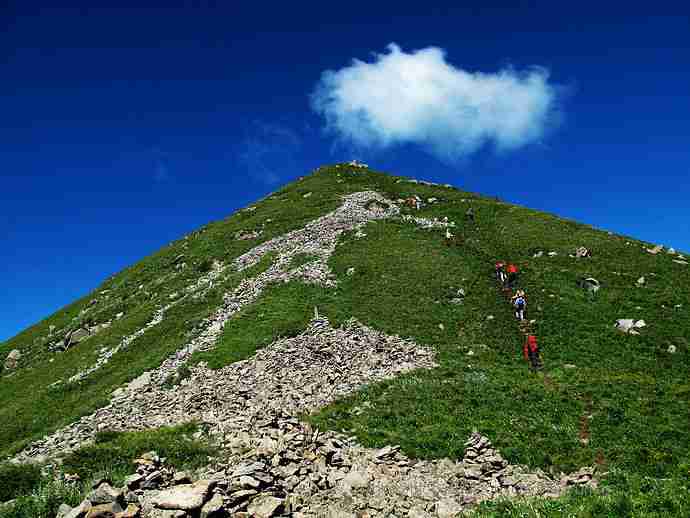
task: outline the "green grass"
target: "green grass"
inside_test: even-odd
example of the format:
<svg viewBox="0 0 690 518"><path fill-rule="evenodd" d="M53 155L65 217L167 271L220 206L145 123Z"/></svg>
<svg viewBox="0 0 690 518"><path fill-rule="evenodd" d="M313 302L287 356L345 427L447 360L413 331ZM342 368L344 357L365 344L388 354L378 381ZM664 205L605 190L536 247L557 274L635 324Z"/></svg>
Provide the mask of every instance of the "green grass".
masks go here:
<svg viewBox="0 0 690 518"><path fill-rule="evenodd" d="M318 259L318 256L312 254L302 253L298 253L293 256L290 262L289 267L290 269L294 269L298 268L303 265Z"/></svg>
<svg viewBox="0 0 690 518"><path fill-rule="evenodd" d="M0 506L0 518L55 518L59 506L64 503L71 506L75 506L79 504L83 498L84 490L79 486L66 485L62 483L43 480L40 484L35 487L32 492L18 497L13 503L6 506Z"/></svg>
<svg viewBox="0 0 690 518"><path fill-rule="evenodd" d="M145 452L154 451L161 457L167 458L165 463L178 469L193 469L207 464L211 456L217 455L217 450L205 442L192 438L199 429L197 425L191 423L173 427L166 427L138 432L101 432L96 436L94 444L83 447L71 453L64 459L62 467L65 473L78 474L81 480L87 481L102 477L111 479L116 484L121 484L127 476L133 472L133 460Z"/></svg>
<svg viewBox="0 0 690 518"><path fill-rule="evenodd" d="M324 289L313 285L308 285L295 281L271 287L256 303L246 307L227 323L214 349L195 353L192 359L193 363L206 362L210 368L216 369L251 356L260 348L282 337L293 337L304 331L313 315L315 306L321 307L323 301L333 296Z"/></svg>
<svg viewBox="0 0 690 518"><path fill-rule="evenodd" d="M33 465L17 465L5 463L0 465L0 502L4 502L29 493L35 489L40 483L42 479L41 470L39 466Z"/></svg>
<svg viewBox="0 0 690 518"><path fill-rule="evenodd" d="M440 199L419 212L403 208L405 214L454 219L462 245L445 247L441 231L423 231L411 224L393 220L369 223L363 240L346 233L329 264L341 283L333 290L293 282L269 287L263 295L228 322L215 349L193 357L215 369L248 357L277 338L301 333L316 307L336 325L353 316L378 330L407 337L436 349L440 367L375 384L308 417L319 426L354 431L364 445L400 444L407 454L422 458L461 457L466 436L475 428L487 435L509 460L556 473L599 462L617 476L610 479L607 494L576 493L558 500L485 504L481 516L612 516L629 511L634 516L683 516L688 501L671 496L690 479L690 270L663 253L655 257L643 251L641 241L614 235L555 216L449 188L398 182L396 177L327 166L256 203L256 211L241 211L224 221L212 223L106 281L97 291L111 290L92 307L93 293L0 346L1 356L16 346L24 352L20 372L0 379L0 398L6 402L0 410L0 454L19 450L28 441L69 422L103 404L113 389L151 367L189 338L189 330L220 303L221 294L240 281L241 275L231 275L203 300L182 302L158 327L145 334L138 345L116 357L100 376L68 389L45 389L50 382L72 374L94 359L97 346L115 343L149 319L154 308L219 260L228 262L263 241L300 227L338 206L341 194L371 189L394 199L415 195ZM531 374L521 356L521 335L510 308L492 280L492 266L496 259L511 260L522 268L520 283L528 292L528 312L541 345L545 370ZM61 356L46 354L47 325L63 327L91 318L98 322L124 310L126 315L109 329ZM617 318L644 318L648 325L639 336L623 335L612 328ZM593 300L576 286L578 277L597 277L603 286ZM583 244L595 252L591 259L576 259L567 255ZM263 229L257 240L234 240L235 231ZM460 286L467 294L462 306L447 303ZM476 211L476 224L463 222L468 204L469 200ZM532 258L536 250L557 251L557 257ZM635 280L644 274L648 282L644 288L635 288ZM293 268L314 259L305 256L294 259ZM371 404L363 413L352 410L366 400ZM672 355L666 351L672 343L678 350ZM175 268L183 260L188 268ZM344 274L352 266L355 275Z"/></svg>
<svg viewBox="0 0 690 518"><path fill-rule="evenodd" d="M66 473L79 475L80 483L71 488L41 475L41 468L35 465L0 465L0 502L16 498L15 504L7 508L0 508L0 518L54 517L60 504L66 502L71 505L76 505L84 498L94 480L102 478L110 479L116 486L124 484L124 479L134 471L133 460L147 451L154 451L166 460L166 464L178 470L198 468L208 463L210 458L217 454L217 450L207 442L193 437L199 429L194 423L137 432L120 432L106 431L98 433L93 444L83 447L71 453L64 459L61 469Z"/></svg>
<svg viewBox="0 0 690 518"><path fill-rule="evenodd" d="M464 514L467 518L549 518L553 517L574 518L621 518L644 517L650 518L683 517L690 515L690 487L676 479L668 479L662 480L634 475L623 472L614 472L600 490L592 490L585 488L572 489L558 499L505 499L484 502L471 511Z"/></svg>

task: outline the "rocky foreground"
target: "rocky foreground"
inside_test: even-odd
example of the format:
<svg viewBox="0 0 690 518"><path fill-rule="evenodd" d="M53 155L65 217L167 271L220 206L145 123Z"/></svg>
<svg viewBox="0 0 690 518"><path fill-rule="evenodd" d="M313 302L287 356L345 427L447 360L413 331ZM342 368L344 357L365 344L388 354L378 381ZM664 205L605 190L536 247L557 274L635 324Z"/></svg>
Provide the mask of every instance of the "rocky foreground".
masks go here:
<svg viewBox="0 0 690 518"><path fill-rule="evenodd" d="M508 464L492 446L487 438L475 433L468 439L464 460L417 461L406 457L394 445L378 450L361 447L354 438L333 431L321 432L296 419L300 412L314 410L375 381L418 368L430 368L435 365L432 351L398 337L385 335L353 321L336 330L324 318L315 318L307 330L297 337L278 340L249 359L213 372L203 366L192 368L193 376L171 391L152 383L119 393L111 405L80 421L81 426L51 437L43 446L45 454L85 441L99 429L131 430L196 420L206 424L212 437L222 447L222 457L191 479L168 468L153 454L138 460L138 472L128 479L126 487L115 489L103 484L94 491L113 495L109 503L92 495L79 507L63 514L68 518L127 517L134 516L168 518L228 516L249 517L291 516L296 517L356 517L373 516L450 517L484 499L505 495L556 496L571 483L591 483L591 470L555 481L542 472Z"/></svg>
<svg viewBox="0 0 690 518"><path fill-rule="evenodd" d="M384 517L452 517L482 500L503 496L557 496L566 488L575 484L594 484L591 470L584 469L571 476L562 476L558 482L540 472L530 473L523 467L509 465L491 445L487 438L475 432L467 442L463 461L414 461L401 454L395 446L375 450L362 448L352 439L333 432L320 433L281 412L257 425L262 437L238 437L231 447L232 460L207 468L194 483L186 472L174 472L153 451L135 460L138 471L126 479L124 488L113 488L108 481L99 481L81 505L73 509L63 505L59 518L124 518L145 517L168 518L209 518L226 516L261 518L288 516L295 518L320 517L347 518Z"/></svg>

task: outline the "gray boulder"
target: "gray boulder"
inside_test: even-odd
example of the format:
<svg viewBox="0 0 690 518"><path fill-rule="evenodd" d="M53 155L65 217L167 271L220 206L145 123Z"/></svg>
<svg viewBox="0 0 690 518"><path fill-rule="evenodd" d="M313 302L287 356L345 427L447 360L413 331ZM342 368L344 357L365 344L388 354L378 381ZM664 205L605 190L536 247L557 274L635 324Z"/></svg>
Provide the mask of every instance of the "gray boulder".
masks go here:
<svg viewBox="0 0 690 518"><path fill-rule="evenodd" d="M214 481L205 480L201 480L193 484L182 484L160 492L152 498L152 503L158 508L163 509L191 511L199 509L203 506L210 491L214 485Z"/></svg>
<svg viewBox="0 0 690 518"><path fill-rule="evenodd" d="M94 506L90 509L86 515L86 518L120 518L121 514L124 510L120 504L116 502L106 503Z"/></svg>
<svg viewBox="0 0 690 518"><path fill-rule="evenodd" d="M628 319L618 319L615 324L615 328L624 333L629 334L639 334L638 329L646 326L646 322L644 320Z"/></svg>
<svg viewBox="0 0 690 518"><path fill-rule="evenodd" d="M64 516L64 518L84 518L89 511L90 511L92 507L91 503L87 499L80 504L80 505L73 509Z"/></svg>
<svg viewBox="0 0 690 518"><path fill-rule="evenodd" d="M283 504L283 499L278 498L268 495L262 495L252 500L247 509L251 517L260 518L270 518L276 515L279 509Z"/></svg>
<svg viewBox="0 0 690 518"><path fill-rule="evenodd" d="M109 483L105 482L99 485L98 487L88 494L87 499L94 505L104 504L118 502L124 505L124 496L122 491L114 488Z"/></svg>
<svg viewBox="0 0 690 518"><path fill-rule="evenodd" d="M146 372L141 375L130 382L127 386L128 390L133 391L137 391L151 384L151 372Z"/></svg>
<svg viewBox="0 0 690 518"><path fill-rule="evenodd" d="M3 367L7 370L12 370L18 367L18 361L21 357L21 352L17 349L13 349L7 356Z"/></svg>
<svg viewBox="0 0 690 518"><path fill-rule="evenodd" d="M57 511L56 518L64 518L72 511L72 507L64 503L59 506Z"/></svg>
<svg viewBox="0 0 690 518"><path fill-rule="evenodd" d="M223 497L219 494L215 494L212 499L207 502L201 509L200 518L213 518L216 516L220 516L223 510Z"/></svg>
<svg viewBox="0 0 690 518"><path fill-rule="evenodd" d="M80 328L71 333L69 339L69 344L74 344L79 343L84 340L90 336L90 332L86 329Z"/></svg>

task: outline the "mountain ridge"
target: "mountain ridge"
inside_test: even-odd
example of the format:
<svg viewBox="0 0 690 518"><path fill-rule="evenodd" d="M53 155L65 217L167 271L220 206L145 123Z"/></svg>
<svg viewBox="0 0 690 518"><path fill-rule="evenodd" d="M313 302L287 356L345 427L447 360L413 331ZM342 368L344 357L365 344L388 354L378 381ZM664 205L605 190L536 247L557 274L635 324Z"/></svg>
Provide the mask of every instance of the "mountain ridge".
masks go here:
<svg viewBox="0 0 690 518"><path fill-rule="evenodd" d="M16 368L4 373L5 394L17 393L30 377L43 386L5 408L5 416L29 407L36 413L0 428L0 444L7 455L18 452L34 440L106 405L112 391L141 377L203 330L204 320L248 279L239 268L223 277L228 259L235 261L257 248L261 251L250 265L259 276L276 268L289 268L324 281L324 267L338 279L332 289L284 281L240 310L227 329L213 331L214 348L192 354L192 366L201 361L216 368L244 359L282 336L297 335L308 326L314 304L337 324L355 317L387 334L408 336L436 348L441 364L432 374L418 373L374 384L334 402L308 420L324 428L351 429L364 445L383 446L395 440L410 456L464 458L466 437L481 422L510 461L567 472L602 459L629 469L641 460L642 450L664 452L647 474L669 475L680 481L688 461L682 450L688 436L682 429L688 392L681 380L687 373L688 320L682 309L687 302L687 269L682 255L540 213L444 186L375 173L355 163L324 167L222 221L210 224L105 281L92 296L85 297L9 341L9 349L23 342ZM523 282L531 298L529 311L536 315L535 330L544 340L546 372L530 383L520 356L521 336L491 276L493 259L511 259L523 266ZM366 203L376 201L375 210L398 218L366 218L358 228L345 225L338 234L326 239L330 253L323 255L320 245L291 255L269 243L291 245L290 239L331 211L337 211L342 195L378 191L383 198L359 199L360 210L371 212ZM667 437L655 446L645 434L632 438L640 443L635 456L615 449L615 438L623 426L638 426L651 410L633 404L628 393L606 394L606 386L617 379L639 388L654 386L653 411L666 404L652 429ZM614 330L615 317L626 318L627 312L646 311L649 328L637 338ZM574 281L586 273L596 273L604 282L596 301L587 300ZM99 379L79 378L74 364L94 366L111 351L119 366L103 361ZM526 396L531 403L552 406L551 410L515 411L510 404ZM621 374L595 372L597 344L601 352ZM594 252L592 260L567 257L584 243ZM261 330L261 308L281 316ZM668 379L643 374L651 361ZM627 362L612 359L632 345L634 357ZM116 346L145 328L131 340L140 354ZM43 356L61 341L66 352L54 352L46 366ZM476 223L464 220L467 206L476 208ZM450 392L438 398L439 387L463 393L463 402ZM351 411L366 402L382 402L361 413ZM522 445L520 434L538 438L535 445ZM461 304L450 303L461 287L466 293ZM205 288L182 293L191 282L199 282ZM639 287L631 277L642 273L648 280ZM623 416L610 404L625 402ZM148 382L162 386L166 380L155 376ZM474 424L456 429L462 417ZM63 414L44 412L57 404ZM70 336L52 336L69 327ZM81 338L72 345L72 336L81 329ZM627 261L644 270L634 274ZM641 294L654 300L654 312ZM487 393L498 399L487 406ZM502 388L514 399L498 396ZM167 376L182 365L174 363ZM408 301L418 291L420 300ZM560 340L563 350L553 348Z"/></svg>

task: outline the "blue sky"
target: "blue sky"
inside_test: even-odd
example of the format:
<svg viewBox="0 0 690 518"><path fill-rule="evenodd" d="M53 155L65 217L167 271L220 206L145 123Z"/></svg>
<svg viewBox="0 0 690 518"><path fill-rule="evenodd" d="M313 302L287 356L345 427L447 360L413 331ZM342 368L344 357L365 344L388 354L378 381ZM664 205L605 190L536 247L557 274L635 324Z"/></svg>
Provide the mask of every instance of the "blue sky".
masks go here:
<svg viewBox="0 0 690 518"><path fill-rule="evenodd" d="M659 3L620 7L602 2L566 7L554 2L530 2L514 8L489 8L486 1L464 6L404 6L399 2L292 3L282 6L233 2L162 8L131 7L50 9L27 2L11 2L0 15L0 341L96 287L105 278L202 224L225 216L321 164L358 158L378 169L459 186L628 235L690 251L690 7ZM379 79L394 90L381 92ZM404 80L385 82L401 72Z"/></svg>

